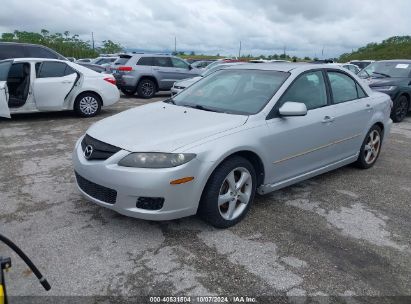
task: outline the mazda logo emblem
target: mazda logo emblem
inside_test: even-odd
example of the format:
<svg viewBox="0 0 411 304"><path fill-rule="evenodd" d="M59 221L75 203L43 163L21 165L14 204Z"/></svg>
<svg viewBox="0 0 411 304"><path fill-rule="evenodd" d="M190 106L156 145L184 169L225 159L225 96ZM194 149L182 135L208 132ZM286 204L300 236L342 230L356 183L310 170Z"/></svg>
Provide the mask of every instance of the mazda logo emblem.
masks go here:
<svg viewBox="0 0 411 304"><path fill-rule="evenodd" d="M84 151L84 155L86 159L89 159L91 156L93 152L93 147L90 145L86 146L86 147Z"/></svg>

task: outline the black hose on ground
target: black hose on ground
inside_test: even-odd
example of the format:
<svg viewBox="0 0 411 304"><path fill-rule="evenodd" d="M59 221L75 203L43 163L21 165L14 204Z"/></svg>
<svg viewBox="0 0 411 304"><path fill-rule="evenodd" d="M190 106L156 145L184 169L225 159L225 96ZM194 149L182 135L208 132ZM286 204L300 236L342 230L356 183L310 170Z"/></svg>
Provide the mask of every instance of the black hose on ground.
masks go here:
<svg viewBox="0 0 411 304"><path fill-rule="evenodd" d="M41 284L44 288L47 291L51 289L51 287L47 280L46 280L38 269L22 250L8 238L1 234L0 235L0 241L4 242L4 243L12 249L27 265L36 276Z"/></svg>

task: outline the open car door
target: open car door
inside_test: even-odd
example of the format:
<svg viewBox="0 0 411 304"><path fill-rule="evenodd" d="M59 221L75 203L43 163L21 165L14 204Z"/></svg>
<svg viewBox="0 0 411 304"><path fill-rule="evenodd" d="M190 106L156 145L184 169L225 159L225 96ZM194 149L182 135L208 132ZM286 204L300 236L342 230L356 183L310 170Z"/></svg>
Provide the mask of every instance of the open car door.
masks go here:
<svg viewBox="0 0 411 304"><path fill-rule="evenodd" d="M7 85L7 81L9 70L13 62L13 60L3 60L5 61L0 61L0 117L3 117L10 118L10 112L8 106L8 99L9 97Z"/></svg>

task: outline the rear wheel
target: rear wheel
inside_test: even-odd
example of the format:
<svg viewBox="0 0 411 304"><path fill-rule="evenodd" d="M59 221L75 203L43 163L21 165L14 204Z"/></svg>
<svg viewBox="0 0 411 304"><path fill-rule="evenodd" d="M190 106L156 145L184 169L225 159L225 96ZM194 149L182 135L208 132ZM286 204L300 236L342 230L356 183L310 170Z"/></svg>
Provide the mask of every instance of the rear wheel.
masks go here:
<svg viewBox="0 0 411 304"><path fill-rule="evenodd" d="M74 104L74 110L79 116L86 117L92 117L98 114L101 110L101 101L99 97L95 94L90 92L80 94L77 98Z"/></svg>
<svg viewBox="0 0 411 304"><path fill-rule="evenodd" d="M199 208L198 213L203 219L215 227L220 228L228 228L238 223L244 218L252 203L255 195L256 187L256 173L251 163L247 160L241 157L236 156L227 160L218 167L213 173L208 181L203 193Z"/></svg>
<svg viewBox="0 0 411 304"><path fill-rule="evenodd" d="M406 116L409 110L409 101L406 96L402 95L394 102L394 106L392 110L391 117L391 119L395 122L401 122Z"/></svg>
<svg viewBox="0 0 411 304"><path fill-rule="evenodd" d="M371 128L363 142L360 152L359 156L356 162L356 166L363 169L367 169L372 167L378 159L381 150L382 140L382 133L381 128L375 125Z"/></svg>
<svg viewBox="0 0 411 304"><path fill-rule="evenodd" d="M154 96L156 92L156 85L154 81L146 78L147 79L142 79L139 83L137 87L137 91L139 96L146 99L154 97Z"/></svg>
<svg viewBox="0 0 411 304"><path fill-rule="evenodd" d="M123 94L125 94L127 96L134 96L136 92L136 88L132 89L128 89L122 88L121 90Z"/></svg>

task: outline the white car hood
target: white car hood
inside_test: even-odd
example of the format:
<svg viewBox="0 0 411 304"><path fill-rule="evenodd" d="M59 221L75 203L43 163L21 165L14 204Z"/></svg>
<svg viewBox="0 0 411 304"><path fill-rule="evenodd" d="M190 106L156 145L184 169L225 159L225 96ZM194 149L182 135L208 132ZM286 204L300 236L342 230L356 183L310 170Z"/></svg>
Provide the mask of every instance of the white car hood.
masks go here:
<svg viewBox="0 0 411 304"><path fill-rule="evenodd" d="M186 79L184 79L175 83L175 86L180 86L186 88L190 86L198 81L204 77L198 76L195 77Z"/></svg>
<svg viewBox="0 0 411 304"><path fill-rule="evenodd" d="M247 120L248 116L211 112L163 103L164 102L157 102L151 104L140 106L113 116L102 120L91 126L87 132L88 135L98 140L132 152L171 152L184 146L214 135L243 125Z"/></svg>

